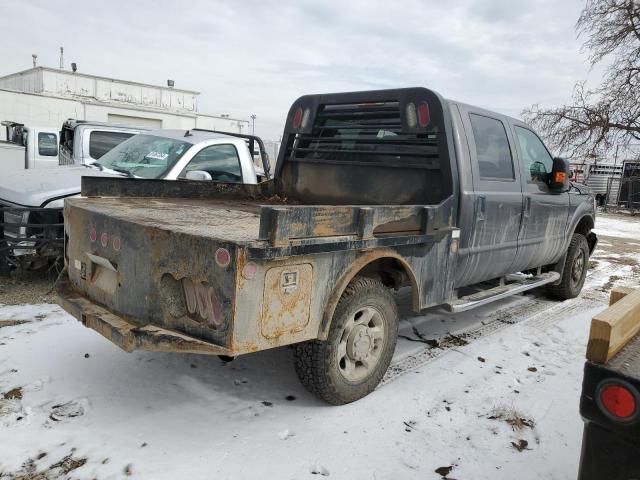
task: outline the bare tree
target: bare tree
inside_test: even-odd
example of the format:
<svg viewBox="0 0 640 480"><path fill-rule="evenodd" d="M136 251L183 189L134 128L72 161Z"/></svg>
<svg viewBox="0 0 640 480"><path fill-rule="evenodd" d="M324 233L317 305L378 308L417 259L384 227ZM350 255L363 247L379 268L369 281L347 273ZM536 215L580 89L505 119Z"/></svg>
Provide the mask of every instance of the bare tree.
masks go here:
<svg viewBox="0 0 640 480"><path fill-rule="evenodd" d="M587 154L606 154L614 145L627 144L635 140L640 141L640 0L588 0L577 22L576 28L580 36L585 37L583 48L588 51L592 66L602 62L607 62L606 72L600 87L588 90L583 82L575 84L571 104L546 109L535 104L523 112L523 117L543 134L552 147L571 156L579 156Z"/></svg>

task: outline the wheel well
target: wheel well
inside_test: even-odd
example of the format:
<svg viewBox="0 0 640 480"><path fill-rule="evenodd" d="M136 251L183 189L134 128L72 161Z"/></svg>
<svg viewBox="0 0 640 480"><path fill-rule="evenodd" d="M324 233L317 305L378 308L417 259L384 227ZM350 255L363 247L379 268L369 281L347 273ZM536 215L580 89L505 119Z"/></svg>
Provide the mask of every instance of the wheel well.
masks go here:
<svg viewBox="0 0 640 480"><path fill-rule="evenodd" d="M578 223L573 233L578 233L585 236L594 228L594 223L593 219L589 216L583 216Z"/></svg>
<svg viewBox="0 0 640 480"><path fill-rule="evenodd" d="M397 259L388 257L378 259L364 266L356 275L375 278L381 281L385 286L398 289L404 286L411 286L411 280L406 267Z"/></svg>
<svg viewBox="0 0 640 480"><path fill-rule="evenodd" d="M590 254L593 253L597 240L595 234L589 233L594 227L594 221L592 217L588 216L583 216L575 228L574 233L578 233L584 235L586 238L589 246L589 250Z"/></svg>
<svg viewBox="0 0 640 480"><path fill-rule="evenodd" d="M420 306L418 282L410 266L395 252L388 249L384 251L375 251L365 253L352 264L352 268L345 273L337 283L330 297L325 310L319 334L319 338L323 339L327 331L337 303L348 284L357 276L361 276L378 279L386 286L397 289L406 286L410 286L412 291L412 303L414 311L418 311Z"/></svg>

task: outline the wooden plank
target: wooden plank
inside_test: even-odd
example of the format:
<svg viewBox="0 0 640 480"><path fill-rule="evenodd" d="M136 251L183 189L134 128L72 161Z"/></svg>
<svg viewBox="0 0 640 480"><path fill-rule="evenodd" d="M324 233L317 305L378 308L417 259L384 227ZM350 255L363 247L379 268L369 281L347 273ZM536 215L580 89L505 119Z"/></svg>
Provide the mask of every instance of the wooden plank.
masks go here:
<svg viewBox="0 0 640 480"><path fill-rule="evenodd" d="M596 363L605 363L621 350L627 342L640 332L640 288L625 295L604 311L594 316L592 320L587 351L587 359Z"/></svg>
<svg viewBox="0 0 640 480"><path fill-rule="evenodd" d="M633 292L636 289L629 287L614 287L610 293L610 301L609 305L612 305L627 295Z"/></svg>

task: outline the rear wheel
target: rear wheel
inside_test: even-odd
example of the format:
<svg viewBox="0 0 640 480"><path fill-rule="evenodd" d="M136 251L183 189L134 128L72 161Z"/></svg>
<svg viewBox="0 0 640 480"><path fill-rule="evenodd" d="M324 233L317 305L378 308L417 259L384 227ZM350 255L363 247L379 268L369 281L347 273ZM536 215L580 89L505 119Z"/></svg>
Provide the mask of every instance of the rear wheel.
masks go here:
<svg viewBox="0 0 640 480"><path fill-rule="evenodd" d="M574 298L578 296L584 284L588 267L589 259L589 247L585 236L574 232L567 252L561 282L557 285L549 285L548 290L549 294L554 297L562 300Z"/></svg>
<svg viewBox="0 0 640 480"><path fill-rule="evenodd" d="M311 341L296 345L295 356L297 373L304 386L317 396L331 404L338 405L352 402L365 396L375 389L389 366L397 342L398 320L397 307L389 289L377 280L361 277L351 282L342 295L335 310L327 341Z"/></svg>

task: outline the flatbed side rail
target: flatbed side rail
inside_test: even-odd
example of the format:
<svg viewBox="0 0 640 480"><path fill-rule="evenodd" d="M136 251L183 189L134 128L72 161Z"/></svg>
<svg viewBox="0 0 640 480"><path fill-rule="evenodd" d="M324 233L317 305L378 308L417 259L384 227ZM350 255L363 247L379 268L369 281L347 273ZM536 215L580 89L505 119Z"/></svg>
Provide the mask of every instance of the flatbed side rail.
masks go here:
<svg viewBox="0 0 640 480"><path fill-rule="evenodd" d="M274 247L281 247L287 245L292 241L309 238L348 236L361 240L368 240L382 236L411 234L416 235L432 233L440 227L446 226L434 221L438 210L438 206L263 206L261 211L259 239L267 242Z"/></svg>
<svg viewBox="0 0 640 480"><path fill-rule="evenodd" d="M174 198L193 199L222 198L236 199L242 198L267 200L275 194L272 180L256 185L233 183L206 182L182 179L177 180L118 178L83 176L81 180L81 194L86 197L121 197L144 198Z"/></svg>

